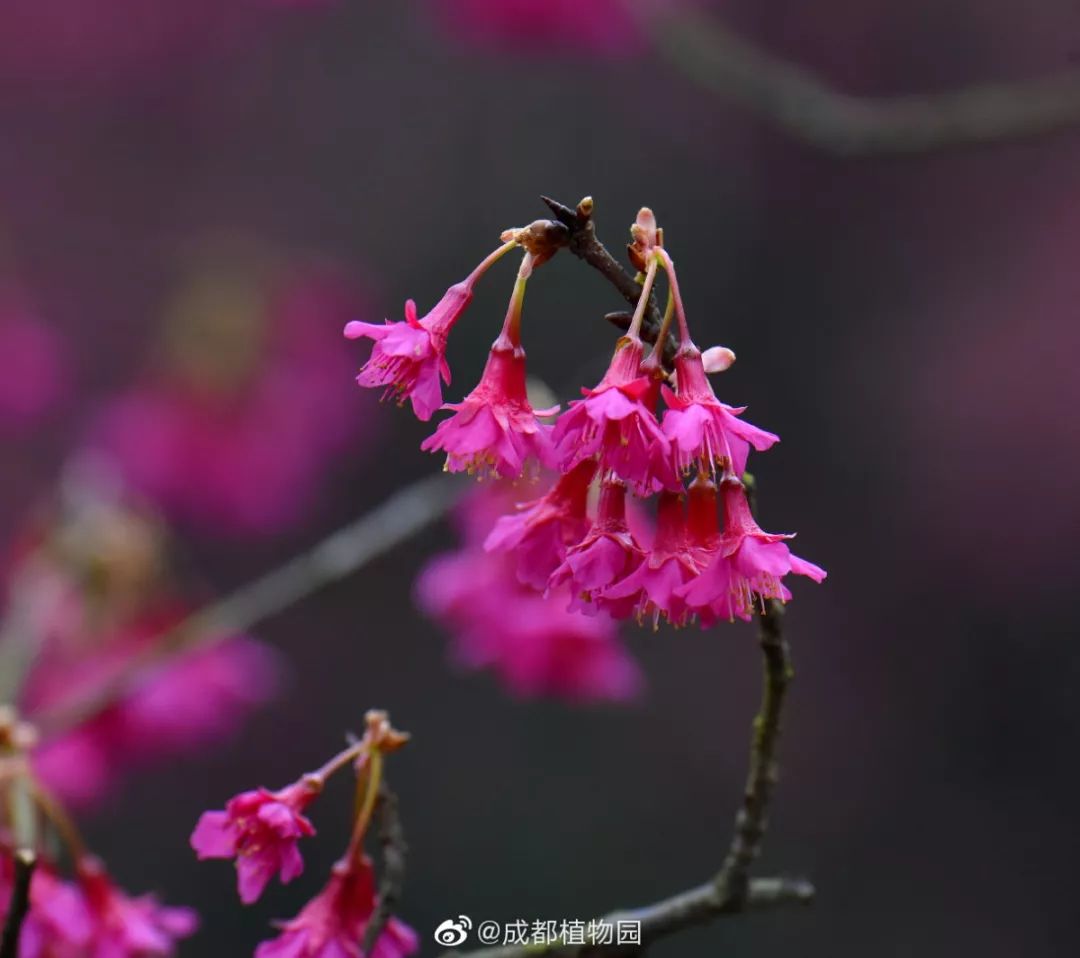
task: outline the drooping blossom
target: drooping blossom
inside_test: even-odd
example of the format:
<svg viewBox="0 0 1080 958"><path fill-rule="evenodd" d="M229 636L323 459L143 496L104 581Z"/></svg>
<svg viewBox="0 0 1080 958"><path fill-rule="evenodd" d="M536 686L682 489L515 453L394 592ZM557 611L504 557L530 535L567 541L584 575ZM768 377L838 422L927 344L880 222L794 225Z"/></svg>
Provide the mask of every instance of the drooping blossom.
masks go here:
<svg viewBox="0 0 1080 958"><path fill-rule="evenodd" d="M170 519L231 536L275 533L301 520L317 501L322 480L339 454L372 429L373 418L361 416L348 383L350 364L338 338L346 317L355 312L357 296L333 271L305 266L268 273L253 266L238 265L227 270L199 270L170 309L162 357L135 387L106 404L87 437L89 450L114 462L127 484L163 509Z"/></svg>
<svg viewBox="0 0 1080 958"><path fill-rule="evenodd" d="M352 320L345 326L344 335L351 339L366 337L374 342L371 356L357 377L358 384L365 387L385 387L385 395L395 395L402 401L408 398L418 419L428 421L443 402L440 379L448 385L452 379L445 353L449 333L472 299L474 278L470 278L450 287L436 306L422 318L417 319L416 303L411 299L405 303L405 322L385 322L383 326Z"/></svg>
<svg viewBox="0 0 1080 958"><path fill-rule="evenodd" d="M779 437L743 421L739 417L746 407L730 407L718 400L707 377L700 352L690 340L684 340L676 355L675 364L678 385L677 392L663 386L664 397L669 407L663 418L663 432L670 440L676 463L680 471L687 473L702 469L713 475L729 468L738 475L745 471L750 446L762 452L778 441Z"/></svg>
<svg viewBox="0 0 1080 958"><path fill-rule="evenodd" d="M486 551L507 553L515 562L519 580L537 590L543 590L551 574L561 563L569 547L579 542L588 530L587 503L590 486L597 469L595 461L585 460L560 477L550 491L534 501L517 505L516 511L499 518L484 542Z"/></svg>
<svg viewBox="0 0 1080 958"><path fill-rule="evenodd" d="M612 470L642 496L659 490L681 488L672 463L671 446L656 418L655 410L659 392L658 382L640 372L645 344L634 334L620 339L608 370L595 389L582 389L585 399L573 401L557 421L552 438L561 468L566 471L585 459L596 458L603 471Z"/></svg>
<svg viewBox="0 0 1080 958"><path fill-rule="evenodd" d="M299 838L315 835L315 829L302 812L321 791L321 781L306 777L276 792L262 788L242 793L229 800L224 811L207 811L201 816L191 837L191 844L200 859L236 857L239 896L246 905L256 901L274 875L278 874L283 885L303 873L303 861L297 845Z"/></svg>
<svg viewBox="0 0 1080 958"><path fill-rule="evenodd" d="M711 561L698 577L677 590L678 594L699 617L704 626L720 620L749 619L758 603L770 597L787 601L792 596L782 580L789 573L806 576L819 583L827 576L825 570L792 554L785 542L793 535L764 533L752 516L742 482L729 473L720 482L720 492L725 526Z"/></svg>
<svg viewBox="0 0 1080 958"><path fill-rule="evenodd" d="M618 478L610 477L603 483L595 521L589 531L578 543L567 549L564 561L552 574L548 583L549 593L563 590L570 598L570 609L594 613L601 608L618 618L628 617L635 605L635 598L617 600L608 598L606 591L611 585L624 579L640 565L644 557L644 552L628 526L626 507L626 487Z"/></svg>
<svg viewBox="0 0 1080 958"><path fill-rule="evenodd" d="M700 544L705 538L704 530L691 532L682 494L664 491L658 497L656 534L652 547L644 560L625 578L608 587L603 594L607 602L628 601L639 619L652 618L654 627L662 617L675 625L685 625L692 614L678 590L695 579L701 570L702 550ZM695 511L695 519L700 520L707 515L707 510ZM713 510L713 523L717 519Z"/></svg>
<svg viewBox="0 0 1080 958"><path fill-rule="evenodd" d="M440 423L435 432L421 444L424 451L443 451L447 453L446 469L451 472L465 471L482 476L491 473L507 478L520 478L530 461L553 469L554 459L550 435L552 427L540 421L540 417L552 417L559 409L534 410L527 396L525 350L503 334L493 344L480 382L461 403L447 404L443 408L454 410L454 415Z"/></svg>
<svg viewBox="0 0 1080 958"><path fill-rule="evenodd" d="M513 503L508 493L499 487L486 486L478 489L458 506L454 517L466 540L459 550L429 561L416 582L418 605L452 634L452 659L466 669L492 669L512 695L523 697L555 696L576 701L621 701L637 696L643 685L641 673L620 642L615 624L606 614L590 617L567 611L569 595L561 589L546 598L519 581L512 566L500 555L487 552L481 547L498 515Z"/></svg>
<svg viewBox="0 0 1080 958"><path fill-rule="evenodd" d="M333 867L329 881L322 891L307 903L296 917L280 924L280 936L257 946L254 958L405 958L418 950L419 940L415 931L396 918L390 917L369 953L362 952L362 945L367 927L377 903L373 869L370 860L365 856L351 852Z"/></svg>
<svg viewBox="0 0 1080 958"><path fill-rule="evenodd" d="M192 909L162 906L153 894L131 898L113 883L99 861L85 857L78 863L78 881L88 909L91 927L90 936L92 958L166 958L175 954L178 940L188 937L196 931L200 922Z"/></svg>
<svg viewBox="0 0 1080 958"><path fill-rule="evenodd" d="M0 287L0 355L4 356L5 373L0 379L0 430L13 432L25 430L56 406L68 389L69 359L66 343L56 332L36 317L20 295Z"/></svg>

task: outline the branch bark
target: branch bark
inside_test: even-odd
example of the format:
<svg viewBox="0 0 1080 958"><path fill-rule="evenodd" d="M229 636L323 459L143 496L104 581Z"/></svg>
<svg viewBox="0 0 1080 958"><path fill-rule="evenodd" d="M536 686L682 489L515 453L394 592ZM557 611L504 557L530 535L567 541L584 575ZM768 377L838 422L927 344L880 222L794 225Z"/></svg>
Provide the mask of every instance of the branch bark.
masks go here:
<svg viewBox="0 0 1080 958"><path fill-rule="evenodd" d="M723 27L717 20L702 13L682 12L650 20L649 29L672 64L699 84L768 121L777 128L820 149L842 156L914 154L1041 136L1080 125L1080 71L1062 71L1057 75L1012 83L988 83L937 94L877 98L853 96L834 89L807 70L760 49Z"/></svg>

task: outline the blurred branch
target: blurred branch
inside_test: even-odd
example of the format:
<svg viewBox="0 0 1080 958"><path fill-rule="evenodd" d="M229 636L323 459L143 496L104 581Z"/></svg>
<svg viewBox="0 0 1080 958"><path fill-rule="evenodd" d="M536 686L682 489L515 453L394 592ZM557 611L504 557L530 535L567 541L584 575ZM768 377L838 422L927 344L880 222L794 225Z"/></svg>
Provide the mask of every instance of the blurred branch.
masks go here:
<svg viewBox="0 0 1080 958"><path fill-rule="evenodd" d="M672 63L696 82L768 121L781 130L826 151L845 156L912 154L1038 136L1080 125L1080 71L1063 71L1053 76L1012 83L986 83L943 93L875 98L855 96L833 89L811 72L760 49L726 29L713 18L700 13L682 12L650 20L648 27Z"/></svg>
<svg viewBox="0 0 1080 958"><path fill-rule="evenodd" d="M372 511L324 539L309 550L185 619L152 644L144 654L134 657L121 673L86 697L33 715L33 723L47 736L56 735L95 716L119 700L142 679L147 670L182 651L228 638L269 618L326 587L350 575L443 516L459 495L460 485L440 473L405 486Z"/></svg>
<svg viewBox="0 0 1080 958"><path fill-rule="evenodd" d="M0 958L17 958L22 927L30 906L30 889L33 876L37 863L37 857L32 850L22 848L14 851L14 876L7 914L0 939Z"/></svg>

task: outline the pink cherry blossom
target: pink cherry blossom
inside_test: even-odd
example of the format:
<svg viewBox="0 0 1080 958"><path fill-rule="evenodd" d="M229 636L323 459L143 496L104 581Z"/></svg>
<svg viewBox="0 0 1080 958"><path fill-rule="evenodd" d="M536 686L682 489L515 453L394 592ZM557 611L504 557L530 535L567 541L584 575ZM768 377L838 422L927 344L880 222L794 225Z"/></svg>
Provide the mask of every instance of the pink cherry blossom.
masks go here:
<svg viewBox="0 0 1080 958"><path fill-rule="evenodd" d="M106 404L87 437L89 450L112 461L132 489L160 507L173 519L222 535L274 534L300 521L317 501L322 481L340 453L372 431L372 417L361 417L347 381L351 367L337 337L345 317L355 310L356 295L332 272L301 267L268 280L239 277L193 279L192 305L174 311L166 357L133 388Z"/></svg>
<svg viewBox="0 0 1080 958"><path fill-rule="evenodd" d="M685 625L692 614L678 590L696 577L701 570L700 562L701 554L690 531L682 495L663 491L659 496L657 510L657 530L653 546L643 562L625 578L606 589L604 595L607 600L631 600L638 618L652 617L655 626L662 617L676 625Z"/></svg>
<svg viewBox="0 0 1080 958"><path fill-rule="evenodd" d="M588 530L587 505L588 492L597 468L595 461L586 460L561 477L552 489L539 499L518 505L514 513L500 517L483 544L488 552L502 552L510 554L515 562L519 580L537 590L544 589L548 579L564 558L567 548L579 542Z"/></svg>
<svg viewBox="0 0 1080 958"><path fill-rule="evenodd" d="M446 469L451 472L465 471L481 475L495 473L505 478L520 478L530 460L547 467L555 467L550 437L551 427L537 418L555 415L557 408L534 411L527 396L525 352L504 334L492 345L484 372L478 385L461 403L447 404L443 408L454 410L455 414L438 425L435 432L423 442L421 448L427 451L443 451L447 452Z"/></svg>
<svg viewBox="0 0 1080 958"><path fill-rule="evenodd" d="M376 893L372 867L368 857L351 854L333 866L330 880L320 893L308 902L295 918L280 924L281 934L275 939L261 943L256 949L255 958L405 958L418 950L420 940L412 929L395 918L390 918L371 951L365 955L361 948L368 923L376 907Z"/></svg>
<svg viewBox="0 0 1080 958"><path fill-rule="evenodd" d="M80 955L90 942L91 921L89 912L80 890L72 884L58 877L49 862L41 861L35 871L30 888L30 908L23 925L19 945L19 958L51 958L55 956ZM6 914L13 878L13 861L10 853L0 850L0 915Z"/></svg>
<svg viewBox="0 0 1080 958"><path fill-rule="evenodd" d="M199 925L197 915L191 909L161 906L152 894L132 899L113 883L100 863L93 859L84 859L78 864L79 882L89 913L91 926L90 938L92 958L167 958L175 953L177 941L194 933Z"/></svg>
<svg viewBox="0 0 1080 958"><path fill-rule="evenodd" d="M265 646L248 637L236 637L191 651L146 674L111 707L57 737L45 740L31 756L36 773L67 803L90 804L103 798L123 770L215 742L234 731L245 716L272 696L277 684L278 663L274 654ZM30 720L41 711L83 701L113 681L169 627L183 616L175 610L160 610L101 635L80 631L81 638L54 636L47 641L23 691L20 707Z"/></svg>
<svg viewBox="0 0 1080 958"><path fill-rule="evenodd" d="M557 421L553 435L556 454L564 472L587 458L598 458L602 471L612 470L640 494L646 495L664 488L681 488L672 461L670 444L656 419L655 410L658 397L658 384L648 376L639 373L645 345L639 338L628 336L620 340L607 372L595 389L582 389L586 399L571 402L568 409Z"/></svg>
<svg viewBox="0 0 1080 958"><path fill-rule="evenodd" d="M553 47L612 56L630 56L640 51L645 42L624 0L461 0L437 0L435 6L449 30L466 43L480 45L501 45L507 43L547 52Z"/></svg>
<svg viewBox="0 0 1080 958"><path fill-rule="evenodd" d="M751 514L742 483L730 473L720 483L720 492L724 515L724 529L711 562L696 579L676 590L705 626L720 620L749 619L756 604L767 598L789 599L792 595L781 580L789 573L806 576L819 583L827 576L825 570L792 554L784 543L791 535L769 534L762 531Z"/></svg>
<svg viewBox="0 0 1080 958"><path fill-rule="evenodd" d="M596 518L587 536L567 550L565 559L549 578L548 590L562 590L570 596L570 609L594 613L601 608L618 618L626 618L634 608L634 599L612 600L605 595L608 587L624 579L639 566L645 555L629 528L626 514L626 487L619 479L609 478L603 484Z"/></svg>
<svg viewBox="0 0 1080 958"><path fill-rule="evenodd" d="M277 792L262 788L237 795L228 802L224 811L207 811L201 816L191 837L191 844L200 859L236 857L239 896L246 905L256 901L274 875L279 874L284 885L303 873L303 861L297 846L298 839L316 834L313 825L302 813L321 790L321 782L305 778Z"/></svg>
<svg viewBox="0 0 1080 958"><path fill-rule="evenodd" d="M474 276L450 287L436 306L418 321L415 301L406 301L404 322L387 322L382 326L356 321L349 322L345 327L345 337L352 339L367 337L374 341L371 356L357 377L357 382L363 387L385 387L387 394L410 400L415 414L421 421L428 421L443 402L440 378L448 385L451 380L450 369L444 356L450 331L473 298Z"/></svg>
<svg viewBox="0 0 1080 958"><path fill-rule="evenodd" d="M568 593L559 589L547 598L521 583L502 556L484 551L481 545L499 511L506 508L507 494L498 487L481 487L458 508L456 517L467 538L459 551L434 558L424 569L416 584L417 602L424 611L452 633L452 659L466 669L491 669L515 697L555 696L576 701L623 701L637 696L643 685L641 672L622 646L614 623L606 614L590 617L567 611Z"/></svg>
<svg viewBox="0 0 1080 958"><path fill-rule="evenodd" d="M746 409L730 407L718 400L707 378L700 351L688 340L678 350L675 361L678 386L677 393L663 386L665 400L669 407L663 417L663 432L670 439L677 465L681 472L691 472L700 468L715 476L717 469L729 468L738 475L745 471L750 445L761 452L778 441L779 437L743 421L737 417Z"/></svg>

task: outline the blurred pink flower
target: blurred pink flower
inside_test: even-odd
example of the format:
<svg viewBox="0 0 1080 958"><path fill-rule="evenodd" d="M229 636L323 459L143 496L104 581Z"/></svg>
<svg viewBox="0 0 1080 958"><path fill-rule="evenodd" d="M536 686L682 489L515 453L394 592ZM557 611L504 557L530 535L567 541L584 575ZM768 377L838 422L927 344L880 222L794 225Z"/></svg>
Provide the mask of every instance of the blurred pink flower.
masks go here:
<svg viewBox="0 0 1080 958"><path fill-rule="evenodd" d="M174 954L177 940L188 937L196 931L200 922L192 909L162 906L151 894L132 899L113 883L100 863L94 859L84 859L78 863L79 883L90 915L92 951L93 958L166 958Z"/></svg>
<svg viewBox="0 0 1080 958"><path fill-rule="evenodd" d="M228 278L220 284L225 289L196 291L194 304L179 310L179 333L174 328L166 364L138 386L107 405L91 434L90 447L116 461L127 482L174 518L219 533L236 535L273 533L300 520L317 499L321 481L337 455L371 429L371 418L361 415L357 396L349 387L352 366L339 338L344 319L356 309L351 294L334 275L305 271L267 289L232 289Z"/></svg>
<svg viewBox="0 0 1080 958"><path fill-rule="evenodd" d="M367 926L376 906L376 890L371 863L368 857L351 853L333 867L330 880L321 892L308 902L294 919L281 923L281 935L275 939L261 943L256 949L255 958L405 958L418 950L419 940L414 930L395 918L390 918L369 954L365 955L361 949Z"/></svg>
<svg viewBox="0 0 1080 958"><path fill-rule="evenodd" d="M416 584L417 600L426 613L446 627L453 636L452 657L467 669L492 669L514 696L556 696L574 700L627 700L639 693L643 685L640 671L621 645L615 623L605 615L590 617L566 610L570 595L558 591L546 598L518 581L514 567L500 555L486 552L481 546L497 515L507 508L512 496L499 487L480 487L459 506L458 521L467 541L459 551L434 558L423 570Z"/></svg>
<svg viewBox="0 0 1080 958"><path fill-rule="evenodd" d="M230 734L250 711L270 699L277 682L277 660L269 648L244 636L195 649L152 670L120 701L66 733L44 742L32 755L36 773L66 802L85 805L102 799L121 772L133 766L196 748ZM120 676L168 627L183 618L178 610L146 617L107 636L84 636L82 648L50 643L43 649L23 691L20 708L32 722L36 713L82 701Z"/></svg>
<svg viewBox="0 0 1080 958"><path fill-rule="evenodd" d="M615 56L627 56L640 52L646 43L627 5L629 0L433 0L438 14L448 29L460 40L470 45L497 46L507 45L548 52L552 47Z"/></svg>
<svg viewBox="0 0 1080 958"><path fill-rule="evenodd" d="M236 858L239 896L246 905L257 901L273 875L278 874L283 885L303 873L303 860L297 847L298 838L314 836L316 830L302 812L321 791L321 783L305 778L277 792L263 788L242 793L229 800L224 811L207 811L200 817L190 841L200 860L212 858Z"/></svg>
<svg viewBox="0 0 1080 958"><path fill-rule="evenodd" d="M4 358L4 375L0 379L0 431L20 431L31 425L56 405L66 392L69 382L68 355L65 341L50 327L42 323L18 297L0 290L0 353Z"/></svg>
<svg viewBox="0 0 1080 958"><path fill-rule="evenodd" d="M30 891L30 908L23 926L20 941L19 958L52 958L56 956L81 955L89 943L91 931L91 916L80 890L73 884L58 877L49 863L40 862L33 876ZM13 878L13 859L9 852L0 850L0 914L6 914Z"/></svg>

